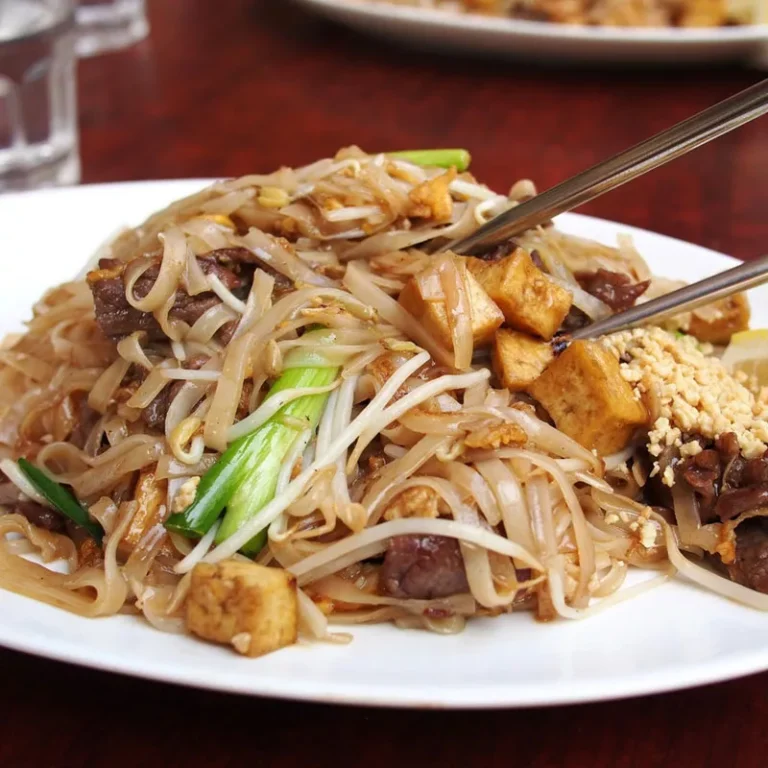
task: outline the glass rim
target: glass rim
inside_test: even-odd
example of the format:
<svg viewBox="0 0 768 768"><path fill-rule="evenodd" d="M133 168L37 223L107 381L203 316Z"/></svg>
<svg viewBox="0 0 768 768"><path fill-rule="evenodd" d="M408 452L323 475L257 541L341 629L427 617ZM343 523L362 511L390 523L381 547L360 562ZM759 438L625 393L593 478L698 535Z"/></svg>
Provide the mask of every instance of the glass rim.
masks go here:
<svg viewBox="0 0 768 768"><path fill-rule="evenodd" d="M42 27L37 27L28 32L8 38L4 38L0 37L0 48L19 44L38 35L42 32L48 31L53 29L58 30L67 30L74 29L76 25L75 12L76 14L76 0L47 0L45 5L51 8L53 12L53 16L50 23Z"/></svg>

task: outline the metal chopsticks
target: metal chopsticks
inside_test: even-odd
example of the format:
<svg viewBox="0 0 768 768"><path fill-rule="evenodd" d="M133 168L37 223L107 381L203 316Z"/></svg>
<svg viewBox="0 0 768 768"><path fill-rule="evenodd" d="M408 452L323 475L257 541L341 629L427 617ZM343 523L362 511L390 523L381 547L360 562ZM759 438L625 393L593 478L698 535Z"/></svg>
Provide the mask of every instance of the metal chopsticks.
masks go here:
<svg viewBox="0 0 768 768"><path fill-rule="evenodd" d="M732 130L768 112L768 78L743 91L569 179L492 219L469 236L449 243L439 249L466 253L481 246L490 246L504 241L538 225L561 213L571 210Z"/></svg>
<svg viewBox="0 0 768 768"><path fill-rule="evenodd" d="M768 280L768 255L757 260L745 263L636 306L607 318L590 324L570 334L571 340L593 338L645 324L652 321L657 322L697 308L728 296L734 293L754 287Z"/></svg>

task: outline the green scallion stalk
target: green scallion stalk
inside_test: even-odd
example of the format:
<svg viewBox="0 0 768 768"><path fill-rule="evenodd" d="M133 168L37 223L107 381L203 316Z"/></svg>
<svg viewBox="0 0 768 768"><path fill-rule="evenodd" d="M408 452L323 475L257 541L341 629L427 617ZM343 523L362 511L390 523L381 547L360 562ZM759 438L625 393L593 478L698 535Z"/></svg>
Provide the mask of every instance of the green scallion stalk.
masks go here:
<svg viewBox="0 0 768 768"><path fill-rule="evenodd" d="M89 532L100 543L104 534L103 528L96 522L91 520L87 511L74 496L71 492L62 485L52 479L41 470L24 458L19 458L18 466L32 485L49 503L69 519Z"/></svg>
<svg viewBox="0 0 768 768"><path fill-rule="evenodd" d="M279 473L286 456L297 437L306 429L316 429L328 399L328 393L299 397L286 404L267 422L253 432L234 441L200 481L194 501L184 512L171 515L165 524L167 529L192 538L200 537L208 531L226 507L226 513L217 534L217 541L222 541L234 533L274 497ZM319 351L323 344L333 343L336 335L328 331L312 331L317 347L293 349L286 357L288 367L270 389L267 398L287 389L323 387L333 383L338 375L338 367L319 367L323 357ZM247 554L258 552L266 541L266 532L262 532L242 549ZM304 360L315 365L301 365Z"/></svg>
<svg viewBox="0 0 768 768"><path fill-rule="evenodd" d="M389 152L385 154L422 166L427 166L447 168L454 167L459 173L467 170L471 161L471 154L466 149L430 149L428 150L416 150Z"/></svg>

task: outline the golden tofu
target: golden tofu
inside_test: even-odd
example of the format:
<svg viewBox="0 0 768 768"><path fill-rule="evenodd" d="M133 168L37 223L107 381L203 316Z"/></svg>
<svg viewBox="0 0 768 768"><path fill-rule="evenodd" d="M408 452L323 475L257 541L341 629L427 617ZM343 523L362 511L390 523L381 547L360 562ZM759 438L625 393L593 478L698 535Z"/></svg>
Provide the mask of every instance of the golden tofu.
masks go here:
<svg viewBox="0 0 768 768"><path fill-rule="evenodd" d="M496 262L487 262L474 257L466 258L469 269L489 296L500 308L508 324L514 329L537 335L547 340L551 339L563 322L572 304L572 297L570 293L552 280L535 265L527 251L519 248L510 255Z"/></svg>
<svg viewBox="0 0 768 768"><path fill-rule="evenodd" d="M508 329L499 329L496 333L493 354L493 368L502 386L514 392L526 390L543 372L555 356L549 342L541 341L521 332Z"/></svg>
<svg viewBox="0 0 768 768"><path fill-rule="evenodd" d="M622 377L617 359L599 343L584 341L575 341L559 356L529 388L529 392L548 412L559 429L588 449L595 449L602 457L624 449L638 428L647 424L648 414L643 404L635 398L632 388Z"/></svg>
<svg viewBox="0 0 768 768"><path fill-rule="evenodd" d="M712 27L724 25L728 20L729 3L725 0L684 0L680 10L679 25L685 27Z"/></svg>
<svg viewBox="0 0 768 768"><path fill-rule="evenodd" d="M435 518L439 517L440 512L448 508L436 491L427 486L414 486L397 495L389 504L383 514L383 518L388 521L401 518L419 517L424 518Z"/></svg>
<svg viewBox="0 0 768 768"><path fill-rule="evenodd" d="M435 267L430 267L411 278L400 293L399 302L406 310L417 318L431 334L445 347L452 350L453 344L451 330L444 301L432 299L427 297L441 294L440 277ZM465 276L472 318L472 333L475 347L490 343L493 339L495 331L503 324L504 317L500 309L490 298L470 272L465 269L462 261L457 261Z"/></svg>
<svg viewBox="0 0 768 768"><path fill-rule="evenodd" d="M136 484L134 499L137 503L137 509L119 546L120 553L126 557L132 552L142 539L146 535L154 528L162 525L167 514L166 508L167 492L167 481L157 479L154 471L144 470L140 474ZM164 550L170 554L169 546L163 545Z"/></svg>
<svg viewBox="0 0 768 768"><path fill-rule="evenodd" d="M701 341L719 345L727 345L730 341L732 334L749 329L750 313L750 307L745 294L736 294L700 310L701 316L694 311L691 315L687 331Z"/></svg>
<svg viewBox="0 0 768 768"><path fill-rule="evenodd" d="M495 450L505 446L514 446L525 445L528 440L528 435L521 427L512 423L505 423L482 428L468 435L464 441L466 447L472 449Z"/></svg>
<svg viewBox="0 0 768 768"><path fill-rule="evenodd" d="M298 602L296 581L293 575L281 569L262 566L254 563L230 560L214 564L200 563L194 567L186 608L186 623L189 630L200 637L217 643L230 644L241 654L256 657L295 643L298 632Z"/></svg>
<svg viewBox="0 0 768 768"><path fill-rule="evenodd" d="M451 182L455 179L457 174L456 169L452 167L444 173L415 187L409 194L410 206L407 214L412 217L432 219L439 222L451 220L453 203L449 188Z"/></svg>

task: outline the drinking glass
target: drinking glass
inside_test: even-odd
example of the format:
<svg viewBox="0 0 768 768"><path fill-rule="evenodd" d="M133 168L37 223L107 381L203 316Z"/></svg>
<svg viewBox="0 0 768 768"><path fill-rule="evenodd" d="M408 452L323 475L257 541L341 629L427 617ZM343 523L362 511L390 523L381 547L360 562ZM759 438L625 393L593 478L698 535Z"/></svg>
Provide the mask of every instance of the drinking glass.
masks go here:
<svg viewBox="0 0 768 768"><path fill-rule="evenodd" d="M145 0L78 0L76 14L78 27L77 53L82 56L89 56L111 50L128 46L145 38L149 30L146 14Z"/></svg>
<svg viewBox="0 0 768 768"><path fill-rule="evenodd" d="M45 186L76 183L80 176L78 145L75 76L76 67L74 6L72 0L0 0L0 191L22 190Z"/></svg>

